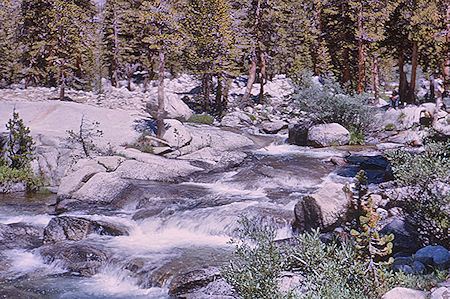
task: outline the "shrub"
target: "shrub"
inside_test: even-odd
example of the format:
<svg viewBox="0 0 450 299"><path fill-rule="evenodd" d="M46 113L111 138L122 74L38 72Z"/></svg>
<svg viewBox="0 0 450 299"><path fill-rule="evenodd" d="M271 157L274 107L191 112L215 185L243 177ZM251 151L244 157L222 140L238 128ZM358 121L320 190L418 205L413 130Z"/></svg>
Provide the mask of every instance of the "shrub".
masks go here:
<svg viewBox="0 0 450 299"><path fill-rule="evenodd" d="M391 152L387 155L392 167L393 172L396 183L400 186L408 186L402 197L403 202L402 207L410 216L414 221L420 234L419 237L424 245L433 244L437 244L442 245L448 248L450 243L449 233L450 221L450 193L448 190L448 186L450 170L450 141L444 142L430 142L426 144L424 153L416 154L409 153L403 150L396 150Z"/></svg>
<svg viewBox="0 0 450 299"><path fill-rule="evenodd" d="M80 126L78 132L76 132L73 130L67 130L68 137L66 139L67 142L72 145L80 146L84 153L86 157L90 157L91 152L98 150L93 139L103 136L103 131L98 128L101 123L94 121L89 121L85 119L84 115L83 115L80 122Z"/></svg>
<svg viewBox="0 0 450 299"><path fill-rule="evenodd" d="M242 226L238 231L238 236L239 240L233 240L230 242L236 246L232 261L222 269L222 275L235 289L243 298L271 298L275 299L287 297L287 294L283 294L278 290L277 281L280 275L281 271L285 269L287 260L287 256L283 254L281 249L274 242L275 233L273 229L267 226L262 227L257 225L255 220L250 221L244 217L239 222Z"/></svg>
<svg viewBox="0 0 450 299"><path fill-rule="evenodd" d="M211 116L207 114L194 114L189 118L188 122L200 124L206 124L210 125L214 123L214 118Z"/></svg>
<svg viewBox="0 0 450 299"><path fill-rule="evenodd" d="M15 109L13 111L13 116L6 125L9 134L4 139L0 140L0 189L3 192L9 192L15 183L24 183L28 191L34 191L42 185L42 179L37 177L33 172L30 166L30 162L34 159L34 143L30 133L30 129L24 125L23 121L19 116Z"/></svg>
<svg viewBox="0 0 450 299"><path fill-rule="evenodd" d="M414 184L425 185L431 182L440 181L445 182L449 182L450 166L450 141L445 142L430 142L426 144L424 152L419 154L413 154L401 149L392 151L387 154L387 157L391 164L393 174L396 182L401 186L416 185Z"/></svg>
<svg viewBox="0 0 450 299"><path fill-rule="evenodd" d="M389 123L385 125L385 131L392 131L396 130L396 128L395 124L391 123Z"/></svg>
<svg viewBox="0 0 450 299"><path fill-rule="evenodd" d="M307 112L313 122L318 123L339 123L351 131L365 133L372 130L374 124L373 109L368 106L368 100L361 96L350 95L345 93L338 83L330 79L324 79L324 84L313 83L310 79L309 82L305 82L303 86L297 86L293 95L294 103L300 110Z"/></svg>
<svg viewBox="0 0 450 299"><path fill-rule="evenodd" d="M149 135L144 131L138 139L133 143L125 145L130 148L134 148L137 149L142 152L154 154L154 148L150 141L145 137Z"/></svg>

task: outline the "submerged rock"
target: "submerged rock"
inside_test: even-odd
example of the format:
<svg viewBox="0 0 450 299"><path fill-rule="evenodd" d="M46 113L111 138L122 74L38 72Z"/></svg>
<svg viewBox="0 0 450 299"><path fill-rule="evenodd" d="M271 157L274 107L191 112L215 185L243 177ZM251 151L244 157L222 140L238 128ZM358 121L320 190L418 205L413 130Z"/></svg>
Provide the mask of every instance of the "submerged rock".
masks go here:
<svg viewBox="0 0 450 299"><path fill-rule="evenodd" d="M128 233L126 228L121 226L103 221L95 221L83 218L66 216L52 218L44 231L44 244L53 243L65 240L79 241L85 238L92 233L96 233L102 235L113 235L111 236L127 235Z"/></svg>
<svg viewBox="0 0 450 299"><path fill-rule="evenodd" d="M40 252L46 263L51 263L55 262L60 266L78 274L84 276L91 276L97 273L99 269L107 260L107 256L105 252L97 246L95 247L91 245L76 243L60 242L56 244L41 247Z"/></svg>
<svg viewBox="0 0 450 299"><path fill-rule="evenodd" d="M171 281L169 285L169 295L178 295L182 294L189 293L196 290L206 286L211 282L219 278L220 276L220 269L216 267L209 267L195 270L175 276Z"/></svg>
<svg viewBox="0 0 450 299"><path fill-rule="evenodd" d="M0 249L3 250L17 248L22 248L29 249L38 247L42 245L42 241L41 237L43 233L43 228L38 227L30 225L23 223L15 223L11 224L0 224Z"/></svg>

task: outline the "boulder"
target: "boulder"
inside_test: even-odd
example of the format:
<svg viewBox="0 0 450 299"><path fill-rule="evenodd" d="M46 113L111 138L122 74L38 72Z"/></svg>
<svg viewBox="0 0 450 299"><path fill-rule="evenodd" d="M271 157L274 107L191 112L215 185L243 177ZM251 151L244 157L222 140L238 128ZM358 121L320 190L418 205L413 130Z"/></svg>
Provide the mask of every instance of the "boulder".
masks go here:
<svg viewBox="0 0 450 299"><path fill-rule="evenodd" d="M393 136L389 137L385 140L389 143L405 144L406 145L420 146L424 144L423 143L424 138L428 135L427 131L413 130L412 128L411 130L407 130L399 133Z"/></svg>
<svg viewBox="0 0 450 299"><path fill-rule="evenodd" d="M381 299L426 299L426 293L422 291L407 288L401 287L396 287L383 295Z"/></svg>
<svg viewBox="0 0 450 299"><path fill-rule="evenodd" d="M311 126L312 126L311 122L307 121L303 121L296 124L290 125L289 124L288 131L288 138L287 142L291 144L302 146L306 146L307 145L308 137L308 131Z"/></svg>
<svg viewBox="0 0 450 299"><path fill-rule="evenodd" d="M175 276L171 281L169 285L169 295L173 296L192 292L196 290L206 286L211 282L219 278L220 276L220 269L216 267L208 267L195 270Z"/></svg>
<svg viewBox="0 0 450 299"><path fill-rule="evenodd" d="M322 227L322 217L321 210L316 201L313 197L309 196L305 196L295 205L294 212L294 217L293 228L295 232L302 233L309 230Z"/></svg>
<svg viewBox="0 0 450 299"><path fill-rule="evenodd" d="M446 269L450 267L450 253L447 249L442 246L437 246L429 245L420 249L416 252L414 256L415 260L419 261L425 264L442 269Z"/></svg>
<svg viewBox="0 0 450 299"><path fill-rule="evenodd" d="M434 116L434 121L432 126L434 130L446 136L450 136L450 114L444 111L440 111Z"/></svg>
<svg viewBox="0 0 450 299"><path fill-rule="evenodd" d="M283 129L285 129L289 126L288 125L286 122L282 121L273 121L275 122L269 121L264 121L261 125L264 132L270 134L275 134L282 130Z"/></svg>
<svg viewBox="0 0 450 299"><path fill-rule="evenodd" d="M102 235L110 235L115 236L128 234L127 229L116 224L108 223L104 221L95 221L83 218L69 216L53 217L44 231L44 235L43 239L45 244L68 240L79 241L87 237L91 233L96 233Z"/></svg>
<svg viewBox="0 0 450 299"><path fill-rule="evenodd" d="M81 186L89 180L93 176L97 173L105 171L105 168L97 163L96 161L90 160L90 164L80 167L77 166L78 163L76 165L75 171L69 174L62 178L58 190L58 197L70 197L71 194L81 188Z"/></svg>
<svg viewBox="0 0 450 299"><path fill-rule="evenodd" d="M440 287L435 289L434 289L431 294L430 299L448 299L450 296L450 287Z"/></svg>
<svg viewBox="0 0 450 299"><path fill-rule="evenodd" d="M164 129L162 137L167 142L170 147L177 149L182 147L186 145L191 142L192 138L188 130L180 121L173 119L164 119Z"/></svg>
<svg viewBox="0 0 450 299"><path fill-rule="evenodd" d="M298 296L299 297L301 297L301 286L305 278L300 275L296 273L290 272L282 272L279 279L278 280L278 287L280 292L287 293L292 292Z"/></svg>
<svg viewBox="0 0 450 299"><path fill-rule="evenodd" d="M164 105L164 117L172 119L176 119L182 121L186 121L193 115L193 111L184 103L180 96L171 93L167 93L165 98ZM156 97L149 100L146 105L146 110L153 118L157 119L158 107L158 102Z"/></svg>
<svg viewBox="0 0 450 299"><path fill-rule="evenodd" d="M320 185L319 189L315 192L309 195L311 198L315 200L316 204L315 205L311 204L311 206L319 206L322 218L322 224L325 228L335 223L338 219L341 216L345 213L346 207L348 203L348 199L345 194L343 189L346 185L339 183L335 182L328 180Z"/></svg>
<svg viewBox="0 0 450 299"><path fill-rule="evenodd" d="M316 147L324 147L329 146L334 144L337 145L343 145L347 144L350 140L350 132L339 124L335 123L329 124L321 124L312 126L308 131L307 139L309 144Z"/></svg>
<svg viewBox="0 0 450 299"><path fill-rule="evenodd" d="M146 160L146 162L142 162L134 160L127 160L122 163L113 174L124 179L152 180L163 181L169 181L181 176L186 176L202 169L191 165L188 161L184 161L164 158L159 156L147 154L149 156Z"/></svg>
<svg viewBox="0 0 450 299"><path fill-rule="evenodd" d="M109 203L119 195L121 191L125 189L130 183L119 177L116 172L110 173L105 172L101 172L96 174L83 185L80 189L73 193L72 198L78 200L90 202Z"/></svg>
<svg viewBox="0 0 450 299"><path fill-rule="evenodd" d="M394 253L399 252L410 254L414 253L419 247L420 242L419 241L417 232L411 224L404 217L400 218L393 218L389 219L387 224L379 232L384 235L394 234L395 238L392 242L393 244L393 249Z"/></svg>
<svg viewBox="0 0 450 299"><path fill-rule="evenodd" d="M177 296L178 298L193 299L232 299L239 298L238 294L234 291L233 287L229 284L223 279L220 278L211 282L205 286L193 292L184 294Z"/></svg>
<svg viewBox="0 0 450 299"><path fill-rule="evenodd" d="M389 124L394 125L397 129L402 130L406 130L411 128L416 125L420 125L420 118L425 112L430 115L434 115L435 109L435 104L431 103L427 103L419 106L409 105L407 107L400 109L388 109L381 118L383 123L383 127Z"/></svg>
<svg viewBox="0 0 450 299"><path fill-rule="evenodd" d="M107 256L104 250L100 249L100 248L85 244L64 242L59 242L56 244L44 246L40 248L40 253L46 263L50 263L57 262L59 266L67 269L70 271L78 273L82 276L91 276L97 273L100 268L107 260Z"/></svg>
<svg viewBox="0 0 450 299"><path fill-rule="evenodd" d="M15 223L11 224L0 224L0 250L3 250L17 248L21 248L30 249L34 248L39 247L42 243L41 237L43 232L43 228L38 227L30 225L23 223Z"/></svg>
<svg viewBox="0 0 450 299"><path fill-rule="evenodd" d="M227 127L237 128L240 127L250 124L252 124L252 120L250 116L243 112L239 111L236 111L229 113L224 116L221 121L221 125Z"/></svg>

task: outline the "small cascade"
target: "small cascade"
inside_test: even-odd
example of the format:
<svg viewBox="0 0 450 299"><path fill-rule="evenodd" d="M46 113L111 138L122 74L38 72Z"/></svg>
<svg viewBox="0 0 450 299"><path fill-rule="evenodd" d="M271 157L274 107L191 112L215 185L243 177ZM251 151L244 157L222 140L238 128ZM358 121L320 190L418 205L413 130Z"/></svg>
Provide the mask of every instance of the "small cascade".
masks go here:
<svg viewBox="0 0 450 299"><path fill-rule="evenodd" d="M238 167L219 172L193 175L190 180L179 183L157 182L138 182L136 186L143 195L142 199L129 198L138 202L135 209L116 210L112 208L106 212L83 210L66 212L63 216L84 218L94 221L111 223L126 228L129 234L117 236L101 235L92 233L79 242L69 241L68 244L79 244L85 248L95 248L105 253L107 258L91 277L83 277L64 268L57 260L48 265L39 254L39 249L11 249L0 254L8 262L0 263L0 287L8 275L15 280L7 283L9 288L26 288L35 294L45 293L57 298L169 298L167 286L175 275L203 267L224 265L234 248L229 242L230 238L235 237L241 215L255 219L260 223L274 228L278 240L292 237L293 209L299 198L329 179L334 167L321 161L335 154L331 151L321 151L289 145L277 142L251 153L248 159ZM19 205L10 198L6 204L0 201L0 224L7 225L20 222L42 228L46 226L53 216L44 212L47 207L38 210L33 215L31 206L24 214Z"/></svg>

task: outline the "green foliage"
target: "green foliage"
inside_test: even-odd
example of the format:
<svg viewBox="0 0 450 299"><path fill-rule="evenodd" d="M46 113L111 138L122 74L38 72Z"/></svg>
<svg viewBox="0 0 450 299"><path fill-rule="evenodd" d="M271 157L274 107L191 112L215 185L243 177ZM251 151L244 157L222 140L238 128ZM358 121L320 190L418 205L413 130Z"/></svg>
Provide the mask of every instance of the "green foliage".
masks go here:
<svg viewBox="0 0 450 299"><path fill-rule="evenodd" d="M296 90L292 96L295 101L297 108L308 113L308 117L315 123L338 123L355 132L365 133L371 130L374 122L373 111L368 105L368 101L361 96L353 96L345 93L341 88L338 83L330 79L325 79L324 84L317 84L310 81L301 86L297 86Z"/></svg>
<svg viewBox="0 0 450 299"><path fill-rule="evenodd" d="M43 181L38 177L34 174L30 167L28 166L24 168L17 169L6 166L0 166L0 190L4 192L8 192L16 183L24 183L26 187L27 191L35 191L43 185Z"/></svg>
<svg viewBox="0 0 450 299"><path fill-rule="evenodd" d="M27 190L34 191L43 184L42 179L37 177L33 172L30 166L30 162L34 159L34 144L29 128L24 125L23 120L19 116L15 109L13 111L13 116L6 125L8 132L8 134L5 140L0 140L0 189L4 192L8 192L14 184L22 182L26 185Z"/></svg>
<svg viewBox="0 0 450 299"><path fill-rule="evenodd" d="M98 128L100 124L99 122L86 120L83 115L80 122L80 126L78 132L71 130L67 130L68 138L67 136L66 140L70 145L80 146L83 152L86 157L90 157L91 153L98 150L95 144L95 139L103 136L103 131Z"/></svg>
<svg viewBox="0 0 450 299"><path fill-rule="evenodd" d="M283 294L278 290L277 281L282 270L286 269L287 256L283 254L281 249L274 242L275 233L272 228L265 226L259 226L255 220L250 220L243 216L240 221L241 227L238 231L238 236L239 240L232 240L231 243L235 245L235 250L232 261L228 265L223 268L222 275L228 283L232 285L239 294L245 299L256 298L269 298L273 299L284 298L288 294Z"/></svg>
<svg viewBox="0 0 450 299"><path fill-rule="evenodd" d="M395 124L391 123L389 123L385 125L385 131L392 131L396 130L396 128Z"/></svg>
<svg viewBox="0 0 450 299"><path fill-rule="evenodd" d="M214 118L211 116L207 114L194 114L189 118L188 122L201 124L205 124L212 125L214 122Z"/></svg>
<svg viewBox="0 0 450 299"><path fill-rule="evenodd" d="M32 138L30 134L30 129L23 124L23 119L19 118L19 115L14 108L13 113L13 118L9 120L6 126L8 133L7 141L4 150L0 149L0 155L3 151L3 156L7 161L6 163L8 167L15 169L21 169L26 168L33 159L34 143Z"/></svg>
<svg viewBox="0 0 450 299"><path fill-rule="evenodd" d="M391 164L396 183L401 186L408 186L403 197L403 208L412 218L416 224L420 233L419 236L424 244L439 244L447 247L450 242L449 234L450 220L450 192L446 189L445 184L449 182L450 168L450 141L444 142L430 142L426 144L424 153L418 154L414 154L401 150L395 150L387 154L387 156Z"/></svg>
<svg viewBox="0 0 450 299"><path fill-rule="evenodd" d="M274 299L290 297L343 299L354 298L375 298L395 286L413 287L417 285L415 278L411 275L407 275L401 272L394 273L384 264L374 265L381 280L376 282L368 271L368 261L358 257L358 251L352 243L333 241L327 244L320 240L320 234L318 230L299 235L287 245L275 244L274 239L274 232L272 228L258 225L255 220L249 220L243 217L240 222L242 226L239 232L239 241L233 241L236 246L232 262L223 268L222 275L235 289L244 298L269 298ZM290 271L302 277L300 285L296 286L299 290L292 290L288 293L280 293L277 282L282 271Z"/></svg>
<svg viewBox="0 0 450 299"><path fill-rule="evenodd" d="M351 129L350 132L350 136L349 145L362 145L365 143L365 139L364 134L360 131L356 131L353 129Z"/></svg>
<svg viewBox="0 0 450 299"><path fill-rule="evenodd" d="M128 144L127 147L134 148L139 150L142 152L154 154L154 149L152 143L145 137L149 135L144 131L138 139L137 141L131 144Z"/></svg>
<svg viewBox="0 0 450 299"><path fill-rule="evenodd" d="M397 183L401 186L416 185L414 184L424 185L437 180L444 182L448 182L450 173L450 141L444 142L431 142L426 144L425 151L419 154L410 153L401 149L391 151L386 155L391 164L394 177Z"/></svg>

